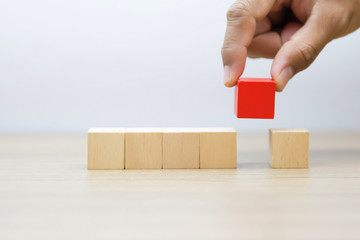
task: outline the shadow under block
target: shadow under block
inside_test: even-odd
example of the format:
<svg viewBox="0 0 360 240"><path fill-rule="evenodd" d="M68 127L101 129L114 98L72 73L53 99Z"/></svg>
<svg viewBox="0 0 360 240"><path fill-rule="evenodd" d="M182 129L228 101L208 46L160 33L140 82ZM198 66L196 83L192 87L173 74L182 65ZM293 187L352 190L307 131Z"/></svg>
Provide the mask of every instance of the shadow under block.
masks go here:
<svg viewBox="0 0 360 240"><path fill-rule="evenodd" d="M124 169L124 145L125 129L123 128L109 129L111 128L93 128L88 131L88 166L87 166L89 170L116 169Z"/></svg>
<svg viewBox="0 0 360 240"><path fill-rule="evenodd" d="M184 128L170 128L164 129L163 138L163 169L198 169L200 165L199 148L200 135L198 129Z"/></svg>
<svg viewBox="0 0 360 240"><path fill-rule="evenodd" d="M282 168L286 169L297 168L309 168L309 131L305 129L269 129L269 136L270 158L270 166L273 168Z"/></svg>
<svg viewBox="0 0 360 240"><path fill-rule="evenodd" d="M235 169L237 166L237 134L235 129L231 128L200 128L200 168L211 169Z"/></svg>
<svg viewBox="0 0 360 240"><path fill-rule="evenodd" d="M162 129L150 129L135 128L131 129L126 129L125 136L125 169L162 169L162 138L163 136Z"/></svg>
<svg viewBox="0 0 360 240"><path fill-rule="evenodd" d="M237 84L235 88L235 102L234 111L237 118L251 118L270 119L274 119L275 103L275 81L271 79L253 78L242 78L237 80Z"/></svg>

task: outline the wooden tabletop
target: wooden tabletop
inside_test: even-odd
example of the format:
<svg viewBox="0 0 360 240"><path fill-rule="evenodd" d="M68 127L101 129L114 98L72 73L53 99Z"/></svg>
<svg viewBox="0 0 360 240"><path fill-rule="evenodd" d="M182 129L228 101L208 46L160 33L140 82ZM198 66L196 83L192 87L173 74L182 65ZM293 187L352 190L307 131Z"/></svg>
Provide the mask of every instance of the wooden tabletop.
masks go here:
<svg viewBox="0 0 360 240"><path fill-rule="evenodd" d="M275 170L268 167L267 133L261 134L240 133L238 144L238 170L135 170L113 171L87 171L86 166L86 135L0 135L0 239L8 240L15 239L197 239L343 239L360 239L360 133L310 133L310 170Z"/></svg>

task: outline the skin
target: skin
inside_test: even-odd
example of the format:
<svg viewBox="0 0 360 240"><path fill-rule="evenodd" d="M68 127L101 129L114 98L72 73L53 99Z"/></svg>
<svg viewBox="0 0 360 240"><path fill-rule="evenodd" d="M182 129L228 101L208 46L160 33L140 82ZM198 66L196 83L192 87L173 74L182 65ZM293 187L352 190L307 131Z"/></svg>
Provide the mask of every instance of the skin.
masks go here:
<svg viewBox="0 0 360 240"><path fill-rule="evenodd" d="M232 87L236 85L236 81L242 74L245 67L246 57L259 58L274 58L271 69L271 76L276 82L276 90L280 92L284 89L289 80L297 73L307 68L316 58L322 49L332 40L346 35L356 30L360 27L360 0L238 0L229 9L227 15L228 22L222 51L222 55L224 68L224 84L228 87Z"/></svg>

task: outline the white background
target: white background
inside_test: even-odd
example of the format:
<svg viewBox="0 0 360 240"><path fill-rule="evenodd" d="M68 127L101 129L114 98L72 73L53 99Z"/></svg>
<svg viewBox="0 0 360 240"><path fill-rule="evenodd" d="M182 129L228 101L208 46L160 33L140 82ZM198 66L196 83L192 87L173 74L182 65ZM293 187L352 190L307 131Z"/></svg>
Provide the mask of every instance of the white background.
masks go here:
<svg viewBox="0 0 360 240"><path fill-rule="evenodd" d="M222 83L223 73L220 52L226 25L226 12L232 1L190 0L154 0L150 1L112 0L55 0L51 1L27 0L0 1L0 132L57 132L86 131L89 127L202 126L231 126L243 131L264 131L270 127L304 127L313 130L360 130L360 61L360 31L329 44L310 68L295 77L285 90L276 96L276 120L239 120L233 114L234 90L225 88ZM245 77L269 77L271 60L248 60Z"/></svg>

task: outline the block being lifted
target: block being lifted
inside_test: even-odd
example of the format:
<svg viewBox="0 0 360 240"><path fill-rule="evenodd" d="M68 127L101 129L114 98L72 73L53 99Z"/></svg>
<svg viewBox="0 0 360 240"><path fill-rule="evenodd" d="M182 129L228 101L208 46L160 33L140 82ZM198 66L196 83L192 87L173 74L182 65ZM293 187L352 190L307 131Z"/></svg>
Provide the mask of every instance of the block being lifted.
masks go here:
<svg viewBox="0 0 360 240"><path fill-rule="evenodd" d="M234 111L237 118L249 118L270 119L274 119L275 101L275 81L271 79L255 78L242 78L237 80L237 84L235 88L235 107Z"/></svg>
<svg viewBox="0 0 360 240"><path fill-rule="evenodd" d="M269 129L269 136L270 158L270 166L273 168L309 168L309 131L305 129Z"/></svg>

